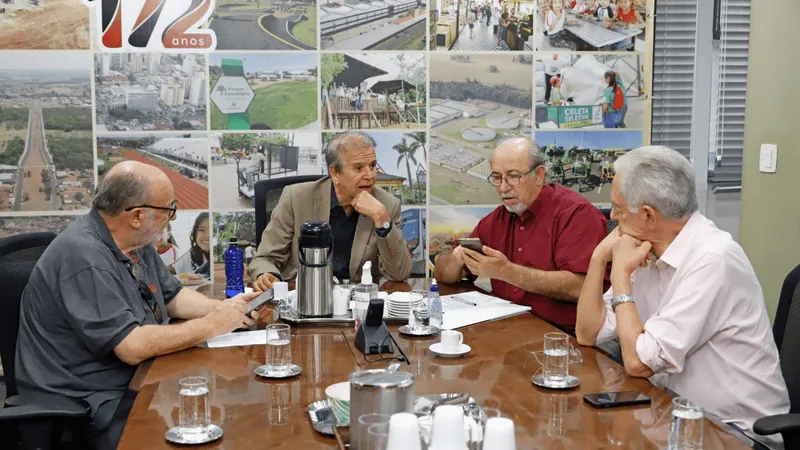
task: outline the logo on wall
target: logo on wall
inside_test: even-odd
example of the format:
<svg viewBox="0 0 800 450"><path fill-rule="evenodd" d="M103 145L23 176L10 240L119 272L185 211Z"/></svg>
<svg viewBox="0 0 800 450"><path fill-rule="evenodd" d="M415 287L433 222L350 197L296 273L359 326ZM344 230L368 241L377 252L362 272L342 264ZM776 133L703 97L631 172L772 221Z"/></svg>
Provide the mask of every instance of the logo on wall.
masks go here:
<svg viewBox="0 0 800 450"><path fill-rule="evenodd" d="M111 52L153 52L163 51L179 52L190 50L201 52L210 52L216 48L216 36L213 30L201 29L210 16L214 8L214 0L83 0L86 5L93 10L99 37L100 50Z"/></svg>

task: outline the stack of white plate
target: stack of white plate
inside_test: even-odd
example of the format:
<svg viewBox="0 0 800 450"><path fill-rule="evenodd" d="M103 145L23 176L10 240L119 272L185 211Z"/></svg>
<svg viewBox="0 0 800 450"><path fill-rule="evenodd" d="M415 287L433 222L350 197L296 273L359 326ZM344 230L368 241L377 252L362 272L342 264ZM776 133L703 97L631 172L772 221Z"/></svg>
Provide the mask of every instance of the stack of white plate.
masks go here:
<svg viewBox="0 0 800 450"><path fill-rule="evenodd" d="M412 297L411 293L403 293L397 292L390 295L387 302L388 305L389 317L398 318L408 318L411 306L415 305L422 300L417 296Z"/></svg>

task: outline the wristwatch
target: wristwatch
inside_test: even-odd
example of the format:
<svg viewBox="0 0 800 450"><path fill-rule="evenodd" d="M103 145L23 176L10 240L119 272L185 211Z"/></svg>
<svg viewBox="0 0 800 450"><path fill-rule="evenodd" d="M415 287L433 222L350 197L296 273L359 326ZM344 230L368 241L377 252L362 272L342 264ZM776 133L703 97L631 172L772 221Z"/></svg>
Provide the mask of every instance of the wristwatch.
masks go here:
<svg viewBox="0 0 800 450"><path fill-rule="evenodd" d="M613 299L611 303L612 310L615 312L616 308L619 304L631 302L635 301L634 300L633 296L630 294L621 294L623 295L615 296Z"/></svg>
<svg viewBox="0 0 800 450"><path fill-rule="evenodd" d="M376 227L376 228L381 229L387 229L391 227L391 220L386 220L380 227Z"/></svg>
<svg viewBox="0 0 800 450"><path fill-rule="evenodd" d="M380 227L375 227L375 231L378 236L382 238L386 238L391 230L392 223L391 220L387 220L387 221L383 223Z"/></svg>

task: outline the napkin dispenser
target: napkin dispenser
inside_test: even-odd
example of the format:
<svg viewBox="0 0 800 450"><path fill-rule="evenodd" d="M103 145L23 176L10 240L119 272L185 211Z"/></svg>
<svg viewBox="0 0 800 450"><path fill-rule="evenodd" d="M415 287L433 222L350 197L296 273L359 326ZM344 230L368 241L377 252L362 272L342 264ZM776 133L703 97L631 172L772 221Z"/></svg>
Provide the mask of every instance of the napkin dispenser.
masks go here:
<svg viewBox="0 0 800 450"><path fill-rule="evenodd" d="M380 299L371 299L367 311L366 318L360 325L357 331L355 339L355 347L365 355L393 353L394 351L392 341L387 327L383 320L384 300Z"/></svg>

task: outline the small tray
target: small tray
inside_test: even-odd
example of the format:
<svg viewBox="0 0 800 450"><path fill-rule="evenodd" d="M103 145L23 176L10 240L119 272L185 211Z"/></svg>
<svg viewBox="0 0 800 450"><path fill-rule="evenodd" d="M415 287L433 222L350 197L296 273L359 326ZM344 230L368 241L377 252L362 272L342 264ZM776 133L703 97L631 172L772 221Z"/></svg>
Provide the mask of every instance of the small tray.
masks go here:
<svg viewBox="0 0 800 450"><path fill-rule="evenodd" d="M313 427L317 432L328 435L334 435L336 429L345 428L349 430L349 425L339 425L335 416L333 413L329 400L322 400L310 404L308 407L308 411Z"/></svg>

